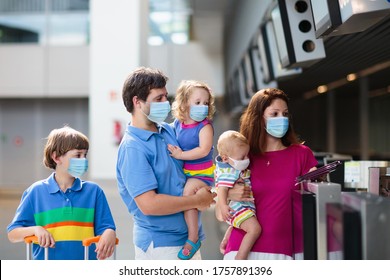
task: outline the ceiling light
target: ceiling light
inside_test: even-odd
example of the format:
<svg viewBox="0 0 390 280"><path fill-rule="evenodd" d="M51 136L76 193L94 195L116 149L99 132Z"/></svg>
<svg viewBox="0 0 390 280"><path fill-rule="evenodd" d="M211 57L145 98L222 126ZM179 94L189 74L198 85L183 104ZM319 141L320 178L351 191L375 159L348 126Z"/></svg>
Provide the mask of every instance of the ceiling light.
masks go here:
<svg viewBox="0 0 390 280"><path fill-rule="evenodd" d="M325 85L322 85L317 87L317 92L320 94L325 93L328 89L329 88Z"/></svg>
<svg viewBox="0 0 390 280"><path fill-rule="evenodd" d="M353 73L349 74L348 74L346 78L348 82L349 81L350 82L356 80L357 79L357 75Z"/></svg>

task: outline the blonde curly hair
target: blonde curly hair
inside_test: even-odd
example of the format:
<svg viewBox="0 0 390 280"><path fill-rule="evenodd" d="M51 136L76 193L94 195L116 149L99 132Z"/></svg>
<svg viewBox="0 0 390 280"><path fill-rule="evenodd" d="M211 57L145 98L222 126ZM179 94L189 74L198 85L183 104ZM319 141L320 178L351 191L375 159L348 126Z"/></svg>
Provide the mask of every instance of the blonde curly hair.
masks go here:
<svg viewBox="0 0 390 280"><path fill-rule="evenodd" d="M205 83L200 81L190 80L182 80L177 89L175 99L172 105L172 112L173 116L179 120L180 122L184 122L186 118L186 113L188 109L188 103L190 96L195 88L200 88L206 90L209 94L208 114L207 119L212 120L213 116L215 112L215 102L213 94L211 88Z"/></svg>

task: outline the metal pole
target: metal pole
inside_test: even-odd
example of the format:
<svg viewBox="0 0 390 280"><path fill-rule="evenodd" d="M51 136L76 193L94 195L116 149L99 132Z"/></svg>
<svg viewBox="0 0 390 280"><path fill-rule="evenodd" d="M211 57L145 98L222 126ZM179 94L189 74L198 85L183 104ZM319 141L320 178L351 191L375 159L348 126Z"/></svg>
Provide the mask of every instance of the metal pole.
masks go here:
<svg viewBox="0 0 390 280"><path fill-rule="evenodd" d="M369 82L368 77L362 77L359 81L359 96L360 118L360 160L369 160L369 125L368 127L369 119Z"/></svg>

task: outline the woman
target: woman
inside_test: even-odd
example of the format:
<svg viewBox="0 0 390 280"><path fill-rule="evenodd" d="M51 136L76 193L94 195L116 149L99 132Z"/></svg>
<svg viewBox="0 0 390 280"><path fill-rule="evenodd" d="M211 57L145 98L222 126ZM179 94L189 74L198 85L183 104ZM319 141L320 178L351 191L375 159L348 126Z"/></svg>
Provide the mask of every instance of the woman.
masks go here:
<svg viewBox="0 0 390 280"><path fill-rule="evenodd" d="M293 248L292 202L291 195L293 190L298 188L295 184L295 178L315 169L317 162L311 150L300 142L291 125L287 95L279 89L269 88L258 91L252 98L240 121L240 132L248 139L250 147L250 162L252 190L255 199L257 219L262 226L262 232L252 249L247 259L294 259ZM245 232L235 228L228 238L226 246L224 259L234 259ZM231 190L229 195L232 200L237 200L237 197L242 197L242 187L240 191Z"/></svg>

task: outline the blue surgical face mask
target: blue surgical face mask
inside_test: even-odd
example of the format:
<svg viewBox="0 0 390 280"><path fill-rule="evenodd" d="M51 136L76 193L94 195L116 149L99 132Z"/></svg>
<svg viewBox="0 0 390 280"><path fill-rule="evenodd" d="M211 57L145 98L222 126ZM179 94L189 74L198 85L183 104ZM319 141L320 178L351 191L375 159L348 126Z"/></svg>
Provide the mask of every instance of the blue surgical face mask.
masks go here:
<svg viewBox="0 0 390 280"><path fill-rule="evenodd" d="M191 105L190 108L190 118L195 121L200 122L204 120L208 115L208 106L206 105Z"/></svg>
<svg viewBox="0 0 390 280"><path fill-rule="evenodd" d="M286 133L289 127L289 119L286 117L271 117L266 119L266 130L268 134L277 138L282 138Z"/></svg>
<svg viewBox="0 0 390 280"><path fill-rule="evenodd" d="M71 176L76 177L80 177L85 174L88 169L88 160L85 158L70 158L69 163L68 172Z"/></svg>
<svg viewBox="0 0 390 280"><path fill-rule="evenodd" d="M149 115L147 115L141 110L146 117L151 121L155 123L160 124L166 119L171 109L169 101L164 101L166 102L145 102L150 104L150 110Z"/></svg>

